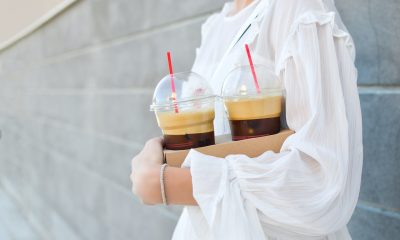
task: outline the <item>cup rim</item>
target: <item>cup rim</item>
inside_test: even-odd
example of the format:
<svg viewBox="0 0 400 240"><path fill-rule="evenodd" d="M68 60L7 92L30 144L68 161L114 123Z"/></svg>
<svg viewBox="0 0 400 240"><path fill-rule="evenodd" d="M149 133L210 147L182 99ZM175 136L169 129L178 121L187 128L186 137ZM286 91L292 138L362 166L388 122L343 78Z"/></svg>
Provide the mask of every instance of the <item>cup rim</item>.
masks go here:
<svg viewBox="0 0 400 240"><path fill-rule="evenodd" d="M243 95L238 94L226 96L221 96L221 98L225 100L226 99L238 98L247 99L247 98L249 99L258 97L263 96L283 96L283 89L281 88L262 88L261 90L261 94L258 93L254 91L249 94Z"/></svg>
<svg viewBox="0 0 400 240"><path fill-rule="evenodd" d="M195 97L189 98L182 100L174 102L161 104L151 104L150 107L150 111L156 111L165 108L172 108L175 106L173 105L178 105L178 109L180 107L185 108L185 106L189 105L190 102L195 101L199 101L203 103L212 102L210 101L215 101L215 100L217 96L213 94L211 95L207 95L199 97Z"/></svg>

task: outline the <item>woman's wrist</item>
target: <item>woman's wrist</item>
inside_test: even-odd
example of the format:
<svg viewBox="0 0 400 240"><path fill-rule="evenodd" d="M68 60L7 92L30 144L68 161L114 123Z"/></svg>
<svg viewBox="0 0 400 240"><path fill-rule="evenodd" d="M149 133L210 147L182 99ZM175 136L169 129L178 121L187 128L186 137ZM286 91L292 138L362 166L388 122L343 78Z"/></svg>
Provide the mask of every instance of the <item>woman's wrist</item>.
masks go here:
<svg viewBox="0 0 400 240"><path fill-rule="evenodd" d="M192 178L189 169L185 168L171 167L166 167L164 174L164 188L168 204L173 205L198 205L193 196L192 183Z"/></svg>
<svg viewBox="0 0 400 240"><path fill-rule="evenodd" d="M165 197L168 204L177 205L197 205L197 203L193 197L192 186L192 181L190 171L189 169L172 167L166 167L164 170L164 175L163 180ZM141 199L144 204L150 205L161 204L163 203L161 189L161 165L147 165L134 174L135 178L135 194Z"/></svg>

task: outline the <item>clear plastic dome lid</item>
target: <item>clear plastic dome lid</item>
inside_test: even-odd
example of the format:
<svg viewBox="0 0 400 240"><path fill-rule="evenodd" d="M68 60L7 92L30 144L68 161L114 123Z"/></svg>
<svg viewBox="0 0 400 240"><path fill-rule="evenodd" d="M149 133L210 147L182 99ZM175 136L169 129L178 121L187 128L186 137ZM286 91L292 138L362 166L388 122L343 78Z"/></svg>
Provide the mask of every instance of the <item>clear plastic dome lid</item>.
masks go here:
<svg viewBox="0 0 400 240"><path fill-rule="evenodd" d="M173 80L175 88L175 95L172 90L171 77L172 76L168 75L161 79L155 89L152 102L150 109L152 111L170 111L177 108L182 111L189 110L198 107L204 107L204 104L209 104L213 106L215 97L210 86L208 85L207 81L198 74L193 72L173 73Z"/></svg>
<svg viewBox="0 0 400 240"><path fill-rule="evenodd" d="M237 67L230 71L224 80L221 94L223 98L247 97L251 97L259 95L260 93L264 95L282 95L282 89L281 82L278 76L275 75L275 73L265 66L255 64L254 69L256 74L259 90L257 89L250 65L245 65Z"/></svg>

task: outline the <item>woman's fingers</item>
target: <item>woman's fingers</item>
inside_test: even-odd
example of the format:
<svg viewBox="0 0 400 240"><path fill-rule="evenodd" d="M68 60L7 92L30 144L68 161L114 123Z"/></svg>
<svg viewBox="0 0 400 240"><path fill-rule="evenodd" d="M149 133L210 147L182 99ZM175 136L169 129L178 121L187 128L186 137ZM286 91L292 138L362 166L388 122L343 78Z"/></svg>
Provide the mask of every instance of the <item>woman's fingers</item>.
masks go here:
<svg viewBox="0 0 400 240"><path fill-rule="evenodd" d="M143 150L140 155L143 155L143 160L150 163L161 164L162 164L163 158L164 157L163 152L163 138L161 137L157 137L151 139L147 141Z"/></svg>
<svg viewBox="0 0 400 240"><path fill-rule="evenodd" d="M160 147L162 150L163 145L163 141L164 141L162 137L156 137L151 139L150 139L147 141L145 146L154 147Z"/></svg>

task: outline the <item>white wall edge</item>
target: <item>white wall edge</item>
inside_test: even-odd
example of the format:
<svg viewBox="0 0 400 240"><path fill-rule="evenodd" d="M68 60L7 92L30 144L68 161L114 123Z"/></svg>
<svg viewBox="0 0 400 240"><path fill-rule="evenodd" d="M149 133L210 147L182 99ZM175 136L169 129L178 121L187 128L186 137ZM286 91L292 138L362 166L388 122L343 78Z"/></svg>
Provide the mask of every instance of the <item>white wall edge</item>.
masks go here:
<svg viewBox="0 0 400 240"><path fill-rule="evenodd" d="M64 10L73 3L77 1L78 0L66 0L61 3L57 5L45 14L22 30L9 39L2 43L0 43L0 52L6 49L12 45L28 35L40 27L45 23L51 19Z"/></svg>

